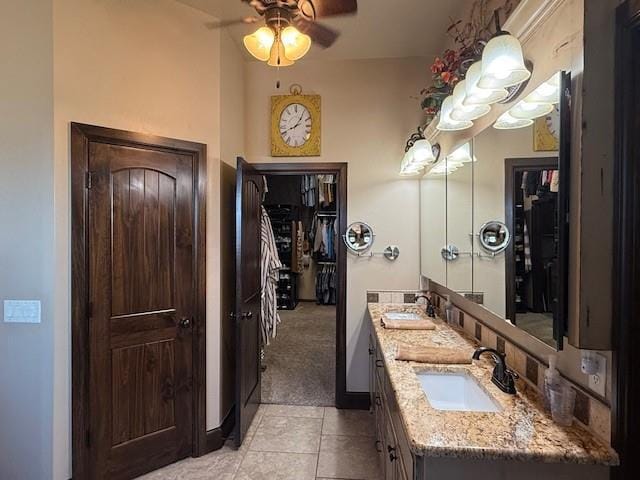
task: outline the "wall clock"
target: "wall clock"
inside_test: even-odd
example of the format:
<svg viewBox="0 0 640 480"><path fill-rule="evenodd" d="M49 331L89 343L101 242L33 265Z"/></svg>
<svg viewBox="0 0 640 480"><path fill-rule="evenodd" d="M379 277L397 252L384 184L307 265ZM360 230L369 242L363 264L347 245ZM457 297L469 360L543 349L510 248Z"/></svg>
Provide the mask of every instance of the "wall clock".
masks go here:
<svg viewBox="0 0 640 480"><path fill-rule="evenodd" d="M319 95L303 95L300 86L294 84L291 88L291 95L271 96L271 155L277 157L319 156L321 151L321 100Z"/></svg>
<svg viewBox="0 0 640 480"><path fill-rule="evenodd" d="M554 110L547 115L536 119L534 125L534 151L559 151L559 145L560 121L559 106L556 104Z"/></svg>

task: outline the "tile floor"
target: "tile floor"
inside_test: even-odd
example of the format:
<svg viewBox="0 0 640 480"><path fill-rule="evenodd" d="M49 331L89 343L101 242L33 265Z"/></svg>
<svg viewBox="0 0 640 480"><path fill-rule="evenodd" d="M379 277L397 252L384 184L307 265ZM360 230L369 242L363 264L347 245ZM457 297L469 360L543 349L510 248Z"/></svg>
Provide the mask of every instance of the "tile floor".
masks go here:
<svg viewBox="0 0 640 480"><path fill-rule="evenodd" d="M146 480L321 480L329 479L382 480L374 443L374 419L368 411L338 410L332 407L273 405L263 404L259 409L242 447L238 451L228 446L203 457L186 459L140 478Z"/></svg>

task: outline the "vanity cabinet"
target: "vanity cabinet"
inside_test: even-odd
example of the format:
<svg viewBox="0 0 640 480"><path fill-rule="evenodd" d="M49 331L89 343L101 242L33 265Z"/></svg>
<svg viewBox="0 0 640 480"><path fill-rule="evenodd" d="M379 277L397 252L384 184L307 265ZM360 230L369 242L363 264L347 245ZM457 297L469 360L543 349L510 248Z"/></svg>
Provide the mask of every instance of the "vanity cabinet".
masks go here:
<svg viewBox="0 0 640 480"><path fill-rule="evenodd" d="M374 337L370 335L369 347L370 369L369 375L370 383L371 406L375 419L376 448L378 452L383 480L414 480L414 459L409 448L407 437L401 422L397 405L384 366L384 362L376 341Z"/></svg>

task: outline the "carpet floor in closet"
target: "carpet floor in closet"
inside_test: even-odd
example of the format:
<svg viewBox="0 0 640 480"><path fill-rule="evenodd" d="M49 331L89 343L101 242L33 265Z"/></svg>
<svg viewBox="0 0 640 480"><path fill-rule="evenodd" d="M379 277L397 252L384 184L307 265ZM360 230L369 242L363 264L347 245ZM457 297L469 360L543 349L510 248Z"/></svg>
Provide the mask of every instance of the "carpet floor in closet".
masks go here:
<svg viewBox="0 0 640 480"><path fill-rule="evenodd" d="M262 376L262 403L313 406L335 406L335 370L336 306L318 305L312 302L300 302L295 310L283 310L279 311L282 321L278 326L277 335L265 349L264 363L267 367Z"/></svg>

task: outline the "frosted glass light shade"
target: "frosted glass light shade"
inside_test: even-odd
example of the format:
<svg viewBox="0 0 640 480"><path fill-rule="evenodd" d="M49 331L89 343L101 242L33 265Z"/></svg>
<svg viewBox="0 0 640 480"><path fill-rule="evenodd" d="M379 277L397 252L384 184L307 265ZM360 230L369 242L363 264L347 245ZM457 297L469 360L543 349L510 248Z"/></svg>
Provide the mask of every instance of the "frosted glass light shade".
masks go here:
<svg viewBox="0 0 640 480"><path fill-rule="evenodd" d="M542 84L523 100L532 103L546 103L555 104L559 103L560 97L560 73L558 73Z"/></svg>
<svg viewBox="0 0 640 480"><path fill-rule="evenodd" d="M509 112L505 112L498 118L494 125L494 128L503 130L524 128L533 125L533 120L529 119L518 119L512 116Z"/></svg>
<svg viewBox="0 0 640 480"><path fill-rule="evenodd" d="M482 69L481 76L478 82L479 88L494 89L504 88L522 83L529 78L531 74L525 65L522 49L519 40L508 34L504 34L492 38L487 44L482 55Z"/></svg>
<svg viewBox="0 0 640 480"><path fill-rule="evenodd" d="M451 118L455 121L471 121L486 115L492 109L488 104L480 105L479 104L473 105L465 105L464 102L466 95L466 80L462 80L455 86L453 93L453 109L451 113Z"/></svg>
<svg viewBox="0 0 640 480"><path fill-rule="evenodd" d="M505 89L486 89L478 87L478 81L480 80L482 71L482 62L477 60L468 70L465 79L465 97L462 104L466 106L481 105L490 105L502 101L508 97L508 91Z"/></svg>
<svg viewBox="0 0 640 480"><path fill-rule="evenodd" d="M463 130L469 128L473 125L472 121L456 121L451 118L451 113L453 109L453 96L448 96L443 102L440 113L440 118L436 129L443 131L452 131Z"/></svg>
<svg viewBox="0 0 640 480"><path fill-rule="evenodd" d="M433 154L432 145L428 140L424 139L420 139L415 142L411 149L409 149L413 151L413 157L411 163L415 165L423 166L430 163L434 162L436 160Z"/></svg>
<svg viewBox="0 0 640 480"><path fill-rule="evenodd" d="M552 104L546 103L531 103L525 100L519 102L509 110L510 115L517 119L534 119L549 114L554 108Z"/></svg>
<svg viewBox="0 0 640 480"><path fill-rule="evenodd" d="M307 35L300 32L293 26L288 26L283 29L280 36L283 46L284 44L285 55L289 60L296 61L303 57L309 50L311 46L311 38Z"/></svg>
<svg viewBox="0 0 640 480"><path fill-rule="evenodd" d="M266 61L270 58L271 52L275 39L275 34L271 28L265 26L260 28L252 34L245 36L243 40L245 47L249 52L252 55L257 59L262 61Z"/></svg>
<svg viewBox="0 0 640 480"><path fill-rule="evenodd" d="M467 163L474 161L471 155L471 147L469 141L459 147L454 151L447 157L447 162L458 163L462 164Z"/></svg>
<svg viewBox="0 0 640 480"><path fill-rule="evenodd" d="M285 48L279 37L276 37L275 41L271 49L270 56L268 60L268 65L276 67L284 67L289 66L294 64L295 62L286 56Z"/></svg>

